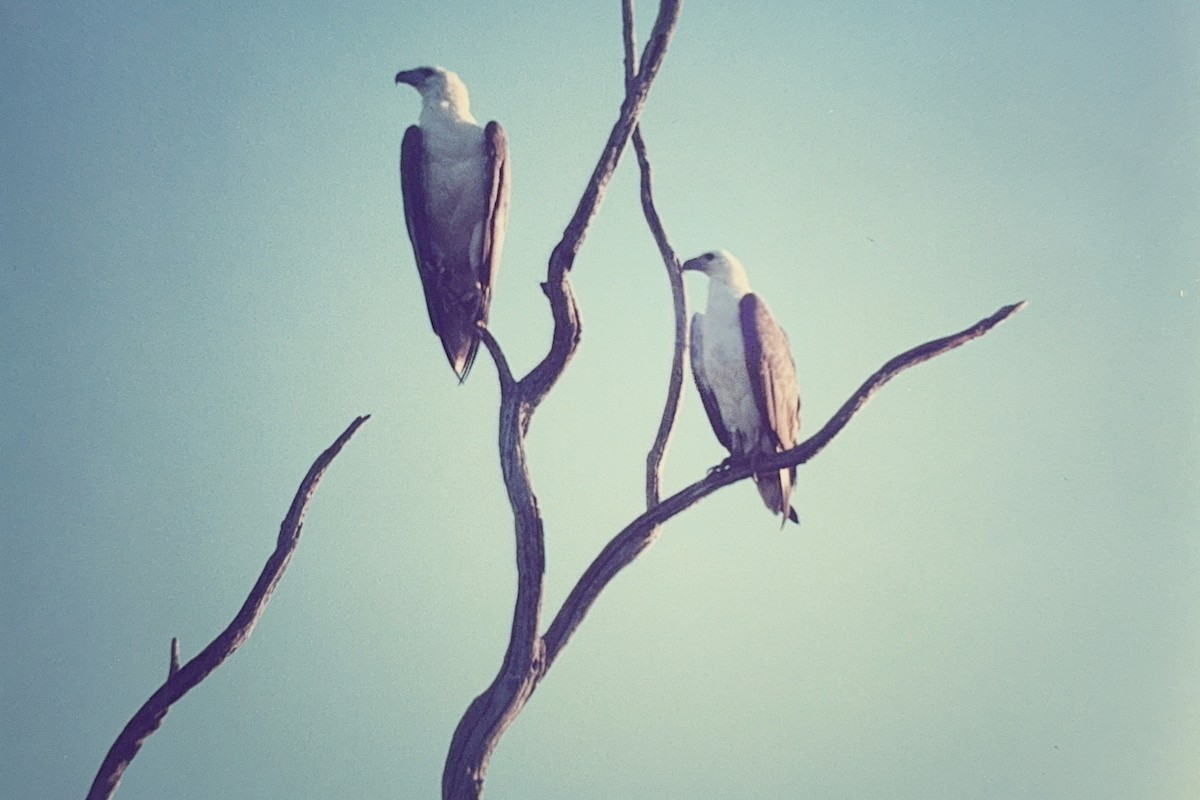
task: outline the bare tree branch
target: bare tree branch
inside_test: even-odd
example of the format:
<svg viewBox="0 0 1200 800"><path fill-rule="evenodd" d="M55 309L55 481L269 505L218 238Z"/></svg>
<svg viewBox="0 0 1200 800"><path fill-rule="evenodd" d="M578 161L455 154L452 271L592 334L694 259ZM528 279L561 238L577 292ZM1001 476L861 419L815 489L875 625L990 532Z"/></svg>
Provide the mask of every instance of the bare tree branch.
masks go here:
<svg viewBox="0 0 1200 800"><path fill-rule="evenodd" d="M703 480L693 483L640 515L614 537L590 565L570 593L544 635L546 671L550 667L600 594L614 576L627 566L653 541L653 531L660 525L718 489L749 477L754 472L803 464L819 453L882 386L902 371L942 354L984 334L1025 306L1024 302L1006 306L963 331L922 344L891 359L865 381L818 432L794 448L756 461L753 467L748 463L712 471Z"/></svg>
<svg viewBox="0 0 1200 800"><path fill-rule="evenodd" d="M606 188L639 117L678 20L681 0L661 0L658 13L635 79L629 83L617 119L577 207L549 261L547 279L542 287L550 302L555 327L547 356L509 391L504 391L506 364L495 340L485 336L484 341L497 364L502 386L499 426L499 446L503 477L514 516L517 575L517 593L509 642L500 670L488 688L471 703L454 731L443 773L442 790L445 800L466 800L480 797L490 757L500 738L522 709L544 673L544 647L539 631L545 557L543 524L527 468L524 440L533 413L562 374L578 346L581 331L578 309L568 277L589 225L598 210Z"/></svg>
<svg viewBox="0 0 1200 800"><path fill-rule="evenodd" d="M543 287L550 300L555 322L551 348L546 357L521 381L530 406L536 407L560 375L573 354L579 340L578 317L572 292L566 277L583 242L588 227L597 210L626 143L639 118L650 88L661 65L678 19L682 0L661 0L657 17L641 59L636 76L627 92L618 116L587 186L562 238L551 253L547 280Z"/></svg>
<svg viewBox="0 0 1200 800"><path fill-rule="evenodd" d="M503 478L514 516L517 574L517 592L509 641L499 672L488 688L471 703L453 733L442 778L443 798L476 798L480 796L490 756L503 733L521 711L541 676L542 646L538 632L545 557L543 526L528 471L524 443L530 411L519 390L505 391L502 377L499 442ZM494 358L501 355L493 339L484 336L484 341Z"/></svg>
<svg viewBox="0 0 1200 800"><path fill-rule="evenodd" d="M161 724L170 706L211 673L246 641L262 614L297 546L305 513L321 479L331 462L369 416L362 416L355 419L333 444L318 457L301 483L281 527L276 546L249 595L233 620L209 645L183 666L179 667L177 638L172 640L169 676L127 723L108 752L87 795L88 800L103 800L113 795L126 768L148 738Z"/></svg>
<svg viewBox="0 0 1200 800"><path fill-rule="evenodd" d="M655 439L647 456L646 473L646 507L651 507L659 502L661 493L661 469L672 433L676 416L682 400L686 355L688 343L687 306L681 269L677 256L670 245L654 204L652 192L652 173L640 127L633 132L634 148L641 171L641 196L644 214L659 248L671 290L674 319L674 347L666 400Z"/></svg>
<svg viewBox="0 0 1200 800"><path fill-rule="evenodd" d="M623 64L627 94L632 87L633 80L637 73L636 42L635 26L632 0L622 0L622 22Z"/></svg>
<svg viewBox="0 0 1200 800"><path fill-rule="evenodd" d="M671 303L674 313L674 348L671 360L671 373L667 380L667 397L664 403L658 431L654 435L654 442L646 456L646 508L655 505L661 497L662 468L680 404L683 400L684 360L688 351L688 300L683 289L683 273L679 268L679 263L655 207L649 158L646 154L646 143L642 138L642 128L637 126L634 130L634 150L642 176L642 212L658 246L671 288Z"/></svg>
<svg viewBox="0 0 1200 800"><path fill-rule="evenodd" d="M499 343L484 323L480 322L478 326L481 339L489 351L497 367L499 381L502 394L514 391L516 387L516 382L510 367Z"/></svg>
<svg viewBox="0 0 1200 800"><path fill-rule="evenodd" d="M443 800L476 800L481 796L489 760L500 738L519 713L608 582L652 543L662 523L721 487L751 476L750 464L738 464L716 471L659 503L658 474L680 400L686 352L686 309L679 267L653 203L650 166L637 125L641 107L667 47L679 13L679 0L663 0L639 68L634 69L632 4L623 0L623 39L625 43L626 98L593 175L561 240L552 253L543 290L549 299L555 326L549 351L538 365L514 385L500 345L484 330L482 338L497 364L502 389L499 419L499 450L505 485L514 515L517 573L517 594L510 637L500 670L487 689L472 701L452 736L443 775ZM671 279L676 328L676 346L666 406L655 442L647 459L647 510L615 536L585 571L543 636L538 635L545 562L543 524L528 472L524 442L531 416L562 373L578 345L580 333L579 311L567 276L626 142L632 137L641 169L643 210ZM1008 307L960 333L927 343L898 356L869 378L823 429L801 445L772 459L759 459L753 468L759 470L805 462L824 446L880 386L899 372L979 336L1020 308L1020 304Z"/></svg>
<svg viewBox="0 0 1200 800"><path fill-rule="evenodd" d="M640 124L633 129L632 140L640 171L640 197L644 216L660 252L671 289L675 325L673 358L668 383L668 391L656 436L647 455L645 486L647 509L659 503L661 492L661 470L682 396L684 377L684 363L688 339L686 299L679 262L670 244L653 199L652 172ZM627 86L631 86L635 78L636 49L632 0L622 0L622 13L625 73Z"/></svg>

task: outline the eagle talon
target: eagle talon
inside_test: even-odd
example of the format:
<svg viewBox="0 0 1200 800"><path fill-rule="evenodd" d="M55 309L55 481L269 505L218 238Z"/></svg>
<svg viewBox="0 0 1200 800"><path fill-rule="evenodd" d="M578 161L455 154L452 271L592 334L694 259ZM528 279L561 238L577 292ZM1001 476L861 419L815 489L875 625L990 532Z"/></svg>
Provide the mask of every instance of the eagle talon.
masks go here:
<svg viewBox="0 0 1200 800"><path fill-rule="evenodd" d="M711 476L711 475L727 471L734 466L734 458L731 456L725 459L718 464L708 469L706 475Z"/></svg>

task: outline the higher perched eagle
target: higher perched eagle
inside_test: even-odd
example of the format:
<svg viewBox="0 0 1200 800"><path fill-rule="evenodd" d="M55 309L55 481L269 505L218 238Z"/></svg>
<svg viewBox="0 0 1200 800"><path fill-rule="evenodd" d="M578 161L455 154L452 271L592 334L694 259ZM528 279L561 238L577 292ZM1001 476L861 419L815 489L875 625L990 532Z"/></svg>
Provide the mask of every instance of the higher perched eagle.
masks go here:
<svg viewBox="0 0 1200 800"><path fill-rule="evenodd" d="M394 82L412 85L423 97L419 124L407 128L401 147L400 171L406 223L423 287L430 321L460 382L468 375L480 344L477 323L486 321L504 239L510 188L507 142L501 126L494 120L481 129L470 112L467 88L455 73L438 67L423 67L399 72Z"/></svg>
<svg viewBox="0 0 1200 800"><path fill-rule="evenodd" d="M714 432L733 459L749 461L752 466L757 456L769 456L796 446L799 440L800 404L794 363L787 338L762 299L751 291L743 265L730 253L719 249L686 261L681 269L699 271L710 277L706 312L694 314L691 326L691 362L696 385ZM793 468L754 473L753 478L765 504L772 512L798 523L798 515L790 503L797 471Z"/></svg>

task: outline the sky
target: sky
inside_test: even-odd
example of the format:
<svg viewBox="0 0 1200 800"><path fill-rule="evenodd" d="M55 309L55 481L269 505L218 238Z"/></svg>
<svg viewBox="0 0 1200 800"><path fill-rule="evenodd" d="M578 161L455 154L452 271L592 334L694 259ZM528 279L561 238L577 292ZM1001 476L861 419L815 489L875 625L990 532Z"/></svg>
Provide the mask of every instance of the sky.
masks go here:
<svg viewBox="0 0 1200 800"><path fill-rule="evenodd" d="M612 582L495 752L485 788L488 798L1193 798L1200 795L1200 100L1200 11L1190 2L712 3L689 1L643 116L660 214L681 257L723 246L738 256L794 345L806 434L816 431L861 382L891 356L1025 299L1028 307L987 336L897 377L799 474L795 502L803 524L782 531L747 482L726 488L669 522L658 542ZM189 659L230 621L261 570L293 493L314 458L360 413L373 416L334 463L315 498L292 564L246 646L175 706L124 775L117 798L435 797L452 728L500 665L515 590L512 527L496 457L496 370L484 354L459 387L430 329L402 218L397 171L399 139L420 113L417 94L392 82L396 70L437 63L462 75L478 118L504 123L513 165L513 200L490 326L521 373L544 355L552 325L538 283L614 121L622 89L619 3L160 3L7 1L0 11L0 443L0 798L81 798L121 726L165 677L172 636ZM672 336L668 283L638 206L635 160L624 158L572 273L583 316L583 344L530 428L528 460L547 529L546 619L606 541L642 508L643 465L664 399ZM668 492L693 482L724 457L689 380L663 477ZM703 305L704 278L687 277L691 308ZM642 3L638 31L648 32L654 8Z"/></svg>

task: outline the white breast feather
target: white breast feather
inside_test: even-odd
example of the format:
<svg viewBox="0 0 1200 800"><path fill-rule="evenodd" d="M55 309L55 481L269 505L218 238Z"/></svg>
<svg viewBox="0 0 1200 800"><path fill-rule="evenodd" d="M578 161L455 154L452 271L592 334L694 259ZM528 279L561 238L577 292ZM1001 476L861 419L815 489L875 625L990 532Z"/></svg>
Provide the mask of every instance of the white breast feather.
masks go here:
<svg viewBox="0 0 1200 800"><path fill-rule="evenodd" d="M705 373L716 398L721 417L729 433L735 449L740 454L747 454L759 439L761 421L747 369L737 299L732 297L721 297L723 288L714 282L710 286L709 302L703 320L703 353Z"/></svg>

